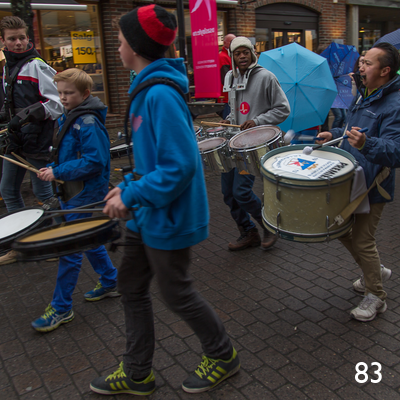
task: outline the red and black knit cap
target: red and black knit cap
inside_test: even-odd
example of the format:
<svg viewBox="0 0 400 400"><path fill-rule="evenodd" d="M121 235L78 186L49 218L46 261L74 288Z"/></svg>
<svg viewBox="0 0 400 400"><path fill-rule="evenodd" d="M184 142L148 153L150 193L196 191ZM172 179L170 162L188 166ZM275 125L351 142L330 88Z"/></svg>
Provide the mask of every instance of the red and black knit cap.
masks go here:
<svg viewBox="0 0 400 400"><path fill-rule="evenodd" d="M151 61L164 57L168 48L173 42L175 38L177 29L177 24L175 16L160 6L151 3L151 5L140 7L135 9L121 17L119 24L122 33L132 49L141 56Z"/></svg>

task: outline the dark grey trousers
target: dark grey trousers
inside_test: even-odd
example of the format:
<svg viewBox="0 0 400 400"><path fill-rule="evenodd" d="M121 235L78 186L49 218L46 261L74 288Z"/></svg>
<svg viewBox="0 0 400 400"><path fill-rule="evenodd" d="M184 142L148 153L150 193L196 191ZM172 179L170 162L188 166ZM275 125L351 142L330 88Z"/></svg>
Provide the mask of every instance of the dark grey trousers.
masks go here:
<svg viewBox="0 0 400 400"><path fill-rule="evenodd" d="M154 275L156 276L161 294L169 309L179 315L191 328L200 340L204 354L210 358L219 359L229 359L232 354L232 344L219 317L206 301L194 289L188 271L190 263L190 248L168 251L155 249L144 245L139 235L128 230L126 239L127 243L118 274L118 290L122 295L122 302L124 307L126 330L126 351L123 357L125 373L132 379L138 379L149 375L151 370L155 344L153 312L150 291L150 284Z"/></svg>

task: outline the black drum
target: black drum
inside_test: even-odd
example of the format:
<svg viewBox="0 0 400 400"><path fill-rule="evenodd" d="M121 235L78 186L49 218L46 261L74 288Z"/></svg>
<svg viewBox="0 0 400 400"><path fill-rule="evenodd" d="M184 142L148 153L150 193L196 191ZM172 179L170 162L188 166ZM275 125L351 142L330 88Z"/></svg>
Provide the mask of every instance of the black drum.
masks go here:
<svg viewBox="0 0 400 400"><path fill-rule="evenodd" d="M44 210L40 207L30 207L11 212L0 216L0 249L6 250L10 249L14 240L34 229L42 227L47 223L52 223L44 215Z"/></svg>
<svg viewBox="0 0 400 400"><path fill-rule="evenodd" d="M50 227L33 231L19 238L13 243L12 248L18 252L18 259L24 261L34 261L52 258L97 248L101 245L117 240L120 236L119 221L105 216L93 217L75 220L54 225Z"/></svg>
<svg viewBox="0 0 400 400"><path fill-rule="evenodd" d="M110 148L110 158L112 159L121 158L129 155L132 154L132 143L128 146L125 141L125 139L121 139L113 143L111 147Z"/></svg>

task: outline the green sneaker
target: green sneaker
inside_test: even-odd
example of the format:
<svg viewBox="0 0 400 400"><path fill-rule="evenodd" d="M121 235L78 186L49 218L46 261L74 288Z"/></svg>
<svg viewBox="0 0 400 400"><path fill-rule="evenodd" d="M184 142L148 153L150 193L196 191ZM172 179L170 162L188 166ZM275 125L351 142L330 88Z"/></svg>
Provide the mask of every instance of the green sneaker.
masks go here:
<svg viewBox="0 0 400 400"><path fill-rule="evenodd" d="M149 395L155 391L155 378L153 370L145 380L137 382L128 378L125 373L123 367L123 362L121 362L119 368L115 372L108 376L99 377L93 380L90 385L90 389L94 392L101 394L122 394L122 393L138 395Z"/></svg>
<svg viewBox="0 0 400 400"><path fill-rule="evenodd" d="M232 357L228 360L213 359L203 356L203 360L196 370L182 383L182 388L185 392L192 393L200 393L212 389L221 382L239 371L240 367L240 362L235 349L234 348Z"/></svg>

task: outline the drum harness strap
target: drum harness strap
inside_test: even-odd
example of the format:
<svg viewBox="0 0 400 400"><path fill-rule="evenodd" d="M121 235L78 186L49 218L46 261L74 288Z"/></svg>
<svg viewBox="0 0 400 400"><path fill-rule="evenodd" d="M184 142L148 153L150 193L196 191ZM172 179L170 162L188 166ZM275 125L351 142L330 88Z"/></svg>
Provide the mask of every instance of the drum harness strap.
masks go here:
<svg viewBox="0 0 400 400"><path fill-rule="evenodd" d="M336 216L333 223L328 229L332 228L336 224L339 226L344 223L345 220L355 211L362 201L375 186L377 186L379 192L385 199L389 200L391 199L390 195L379 185L390 175L391 169L387 167L383 167L381 171L380 171L371 185L368 190L359 196L344 208L342 212Z"/></svg>
<svg viewBox="0 0 400 400"><path fill-rule="evenodd" d="M51 153L52 160L56 166L58 165L59 147L62 140L64 136L73 122L79 117L83 115L91 114L96 116L101 119L104 124L104 122L100 114L93 110L80 110L73 112L69 113L60 131L57 125L53 135L53 146L49 149ZM61 197L62 201L66 202L81 192L84 188L84 181L67 181L62 185L57 183L53 181L53 189L56 194Z"/></svg>

